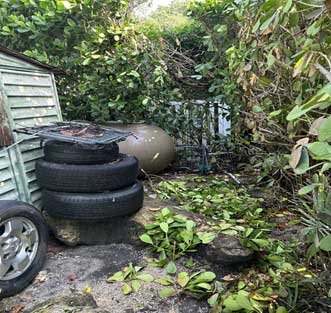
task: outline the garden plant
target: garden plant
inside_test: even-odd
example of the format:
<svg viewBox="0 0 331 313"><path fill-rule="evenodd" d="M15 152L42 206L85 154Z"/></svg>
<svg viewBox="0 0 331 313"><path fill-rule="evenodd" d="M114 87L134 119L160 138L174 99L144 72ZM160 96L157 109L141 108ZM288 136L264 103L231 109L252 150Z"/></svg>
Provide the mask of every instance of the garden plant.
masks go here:
<svg viewBox="0 0 331 313"><path fill-rule="evenodd" d="M176 139L183 133L193 138L194 143L200 143L202 134L208 137L210 151L217 157L211 160L210 169L214 174L203 177L199 175L160 181L152 186L158 197L174 201L179 208L209 217L212 231L199 231L195 222L178 214L169 207L155 213L154 221L140 238L156 259L148 265L165 267L166 277L156 282L164 287L160 292L161 298L186 294L208 301L214 313L223 312L331 312L330 262L331 242L331 189L330 181L331 159L331 0L325 0L203 0L175 1L142 18L137 12L144 1L112 0L0 0L0 44L61 68L65 74L56 77L64 116L68 119L96 121L102 123L113 120L156 123ZM243 245L255 250L255 261L240 268L237 275L220 277L215 272L190 269L191 258L201 245L208 244L220 233L237 236ZM155 283L154 278L142 273L141 265L128 264L126 268L108 278L109 283L121 282L124 294L138 293L142 283ZM229 109L227 117L231 122L231 134L225 139L209 130L213 117L208 106L196 105L195 100L204 100L208 103L226 103ZM241 186L214 173L219 169L217 155L223 148L237 156L234 170L245 183ZM294 227L299 231L291 238L274 235ZM186 259L188 272L178 272L176 263ZM171 106L171 101L180 101L180 107Z"/></svg>

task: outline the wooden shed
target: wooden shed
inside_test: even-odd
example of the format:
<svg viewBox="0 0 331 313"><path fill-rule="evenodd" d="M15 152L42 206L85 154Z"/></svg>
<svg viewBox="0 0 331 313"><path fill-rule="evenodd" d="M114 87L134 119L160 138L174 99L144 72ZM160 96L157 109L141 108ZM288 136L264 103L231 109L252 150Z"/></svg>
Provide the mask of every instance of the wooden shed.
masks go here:
<svg viewBox="0 0 331 313"><path fill-rule="evenodd" d="M40 209L41 205L41 193L37 184L35 174L35 164L36 160L42 157L42 150L40 144L40 140L26 135L14 133L14 130L21 127L47 124L51 122L62 120L61 112L55 82L54 73L60 72L55 68L1 46L0 47L0 200L21 200L29 203Z"/></svg>

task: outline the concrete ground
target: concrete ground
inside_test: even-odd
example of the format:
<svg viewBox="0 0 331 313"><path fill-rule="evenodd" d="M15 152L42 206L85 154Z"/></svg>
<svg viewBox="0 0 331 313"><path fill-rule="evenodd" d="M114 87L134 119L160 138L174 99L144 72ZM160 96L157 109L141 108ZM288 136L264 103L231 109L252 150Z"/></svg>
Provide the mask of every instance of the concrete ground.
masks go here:
<svg viewBox="0 0 331 313"><path fill-rule="evenodd" d="M166 277L165 269L156 267L146 266L151 257L147 250L139 247L123 243L119 244L68 247L51 238L46 264L38 276L24 291L17 295L0 301L0 313L108 313L136 313L141 312L150 313L209 313L210 308L206 300L197 300L189 296L181 295L165 299L159 298L158 291L165 287L155 282L150 283L142 282L142 287L139 292L123 296L122 289L122 283L107 283L106 279L114 273L120 270L131 262L135 265L145 266L143 271L152 275L155 280ZM60 306L56 308L49 304L55 299L64 296L71 296L75 297L78 293L82 293L86 287L91 288L91 294L101 311L92 309L73 309ZM237 268L221 266L215 267L215 264L210 264L201 259L194 259L194 269L185 268L185 258L176 262L178 272L185 271L212 270L217 274L219 279L228 274L237 272ZM170 203L162 203L145 186L146 197L144 206L149 208L163 207ZM82 299L76 298L76 302Z"/></svg>
<svg viewBox="0 0 331 313"><path fill-rule="evenodd" d="M158 295L158 291L164 287L154 282L150 283L144 282L140 291L126 296L122 294L122 283L115 283L111 284L106 282L107 277L120 270L130 262L141 265L147 265L148 260L151 256L145 250L125 244L115 244L99 246L82 246L71 248L61 245L54 241L50 245L47 261L42 271L30 286L18 295L2 300L0 307L0 313L19 313L32 312L32 308L39 304L57 296L68 295L83 291L87 287L91 287L91 292L98 306L112 313L154 312L159 313L200 313L209 312L209 307L206 301L200 301L184 295L166 299L161 299ZM166 277L164 269L154 267L146 267L143 272L152 274L155 279ZM203 264L196 261L195 270L204 269L210 269L209 264ZM229 269L216 269L221 277L229 273ZM184 267L183 259L178 266L178 271L191 271ZM45 312L59 312L48 308ZM69 311L63 309L60 313Z"/></svg>

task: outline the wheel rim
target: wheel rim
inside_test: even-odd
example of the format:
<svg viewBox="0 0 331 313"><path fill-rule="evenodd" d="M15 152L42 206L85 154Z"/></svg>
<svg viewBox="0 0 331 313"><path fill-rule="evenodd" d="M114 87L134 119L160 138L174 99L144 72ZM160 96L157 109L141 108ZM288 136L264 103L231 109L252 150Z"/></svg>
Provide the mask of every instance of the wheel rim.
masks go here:
<svg viewBox="0 0 331 313"><path fill-rule="evenodd" d="M0 224L0 280L11 280L21 275L26 271L33 261L37 252L39 244L39 236L38 231L34 223L29 220L29 219L21 217L14 217L3 221Z"/></svg>

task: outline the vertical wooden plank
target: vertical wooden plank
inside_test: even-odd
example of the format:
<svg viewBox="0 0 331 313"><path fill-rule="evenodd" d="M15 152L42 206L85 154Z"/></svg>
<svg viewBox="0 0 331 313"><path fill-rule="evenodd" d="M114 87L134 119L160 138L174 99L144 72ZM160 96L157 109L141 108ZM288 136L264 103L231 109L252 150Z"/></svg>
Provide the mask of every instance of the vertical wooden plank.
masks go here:
<svg viewBox="0 0 331 313"><path fill-rule="evenodd" d="M8 123L8 119L7 112L5 108L5 99L0 89L0 147L9 146L13 141L11 137L9 128Z"/></svg>
<svg viewBox="0 0 331 313"><path fill-rule="evenodd" d="M63 120L60 104L58 95L56 86L56 82L54 76L54 75L55 74L51 73L52 87L55 98L56 103L56 107L58 114L59 121L63 121Z"/></svg>

